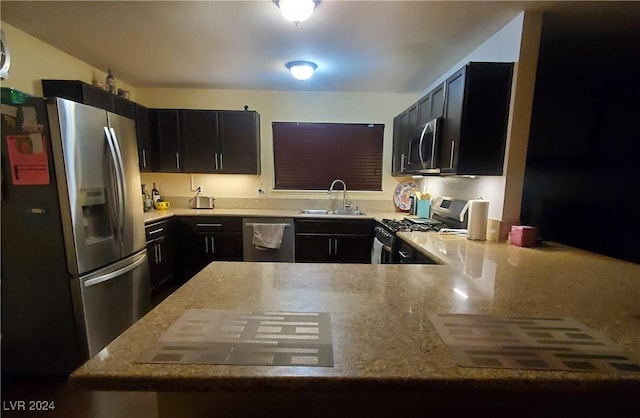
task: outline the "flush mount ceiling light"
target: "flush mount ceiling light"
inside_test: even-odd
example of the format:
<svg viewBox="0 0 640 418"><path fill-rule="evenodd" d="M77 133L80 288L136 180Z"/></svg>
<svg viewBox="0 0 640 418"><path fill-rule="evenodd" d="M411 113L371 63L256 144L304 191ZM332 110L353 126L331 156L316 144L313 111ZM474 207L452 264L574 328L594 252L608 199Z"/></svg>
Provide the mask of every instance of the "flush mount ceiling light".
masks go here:
<svg viewBox="0 0 640 418"><path fill-rule="evenodd" d="M285 64L285 65L290 71L293 77L299 80L306 80L311 78L318 66L315 63L307 61L292 61Z"/></svg>
<svg viewBox="0 0 640 418"><path fill-rule="evenodd" d="M279 7L282 14L287 20L291 21L296 25L310 17L313 12L316 5L320 1L314 0L272 0Z"/></svg>

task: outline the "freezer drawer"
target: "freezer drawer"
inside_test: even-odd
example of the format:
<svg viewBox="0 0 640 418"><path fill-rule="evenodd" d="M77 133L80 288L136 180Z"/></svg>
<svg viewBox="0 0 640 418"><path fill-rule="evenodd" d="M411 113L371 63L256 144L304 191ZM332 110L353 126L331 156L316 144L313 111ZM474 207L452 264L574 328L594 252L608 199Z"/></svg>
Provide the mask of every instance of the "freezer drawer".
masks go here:
<svg viewBox="0 0 640 418"><path fill-rule="evenodd" d="M150 307L150 296L148 263L147 263L146 249L132 256L85 276L73 280L72 286L80 339L85 341L88 357L92 357L117 337L146 313Z"/></svg>

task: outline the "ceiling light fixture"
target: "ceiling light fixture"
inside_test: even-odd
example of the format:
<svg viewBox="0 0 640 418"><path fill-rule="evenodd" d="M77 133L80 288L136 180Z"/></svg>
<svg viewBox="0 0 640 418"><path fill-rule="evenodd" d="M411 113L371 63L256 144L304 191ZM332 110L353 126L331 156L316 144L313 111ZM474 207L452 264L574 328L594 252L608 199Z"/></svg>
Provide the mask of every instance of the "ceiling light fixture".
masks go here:
<svg viewBox="0 0 640 418"><path fill-rule="evenodd" d="M296 25L310 17L314 10L316 5L320 1L312 0L272 0L279 7L282 14L287 20L291 21Z"/></svg>
<svg viewBox="0 0 640 418"><path fill-rule="evenodd" d="M315 63L307 61L292 61L285 64L285 65L290 71L293 77L299 80L306 80L312 77L317 67Z"/></svg>

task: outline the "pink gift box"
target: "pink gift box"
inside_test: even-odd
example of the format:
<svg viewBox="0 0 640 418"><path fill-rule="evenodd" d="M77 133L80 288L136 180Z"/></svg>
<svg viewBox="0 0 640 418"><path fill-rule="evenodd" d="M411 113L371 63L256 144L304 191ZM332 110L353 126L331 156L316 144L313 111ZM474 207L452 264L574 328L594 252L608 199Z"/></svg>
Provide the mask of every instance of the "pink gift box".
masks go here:
<svg viewBox="0 0 640 418"><path fill-rule="evenodd" d="M522 247L531 247L537 245L537 227L525 226L519 225L521 226L512 226L510 236L511 234L511 244Z"/></svg>

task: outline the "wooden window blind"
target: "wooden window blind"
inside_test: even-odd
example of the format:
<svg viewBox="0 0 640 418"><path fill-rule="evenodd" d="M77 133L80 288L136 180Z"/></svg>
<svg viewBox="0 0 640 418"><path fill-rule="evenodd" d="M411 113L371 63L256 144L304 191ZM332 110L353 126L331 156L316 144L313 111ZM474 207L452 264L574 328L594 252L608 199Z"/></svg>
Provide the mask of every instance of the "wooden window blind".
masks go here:
<svg viewBox="0 0 640 418"><path fill-rule="evenodd" d="M307 123L287 122L272 122L274 155L275 189L294 190L327 190L334 179L342 179L346 184L348 190L375 191L382 191L382 163L384 124Z"/></svg>

